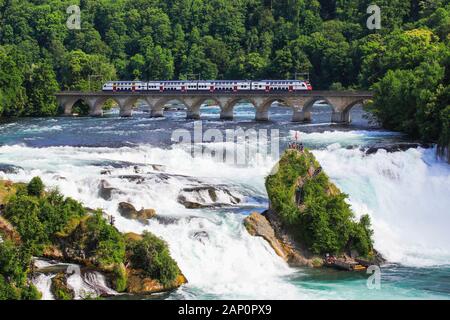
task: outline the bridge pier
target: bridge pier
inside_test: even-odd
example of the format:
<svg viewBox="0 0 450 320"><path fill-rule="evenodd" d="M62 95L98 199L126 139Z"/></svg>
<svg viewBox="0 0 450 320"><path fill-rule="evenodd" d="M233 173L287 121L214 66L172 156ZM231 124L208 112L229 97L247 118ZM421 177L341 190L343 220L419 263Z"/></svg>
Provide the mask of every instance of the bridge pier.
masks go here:
<svg viewBox="0 0 450 320"><path fill-rule="evenodd" d="M221 109L220 118L220 119L225 120L233 120L234 116L234 109L232 108L228 108L230 109Z"/></svg>
<svg viewBox="0 0 450 320"><path fill-rule="evenodd" d="M121 107L120 109L120 117L131 117L132 115L132 106Z"/></svg>
<svg viewBox="0 0 450 320"><path fill-rule="evenodd" d="M163 108L159 108L157 109L151 109L150 113L150 117L153 118L160 118L164 117L164 112Z"/></svg>
<svg viewBox="0 0 450 320"><path fill-rule="evenodd" d="M261 110L257 109L256 112L255 120L258 121L269 121L269 111L267 110Z"/></svg>
<svg viewBox="0 0 450 320"><path fill-rule="evenodd" d="M89 114L89 116L94 117L99 117L103 116L103 113L102 106L98 106L96 107L90 107Z"/></svg>
<svg viewBox="0 0 450 320"><path fill-rule="evenodd" d="M351 121L349 112L333 111L332 115L331 122L336 123L338 123L349 124Z"/></svg>
<svg viewBox="0 0 450 320"><path fill-rule="evenodd" d="M198 120L201 118L200 115L200 110L198 109L195 110L187 109L187 115L186 117L187 119Z"/></svg>
<svg viewBox="0 0 450 320"><path fill-rule="evenodd" d="M310 111L306 111L294 109L293 114L292 122L310 122L311 120L311 113Z"/></svg>

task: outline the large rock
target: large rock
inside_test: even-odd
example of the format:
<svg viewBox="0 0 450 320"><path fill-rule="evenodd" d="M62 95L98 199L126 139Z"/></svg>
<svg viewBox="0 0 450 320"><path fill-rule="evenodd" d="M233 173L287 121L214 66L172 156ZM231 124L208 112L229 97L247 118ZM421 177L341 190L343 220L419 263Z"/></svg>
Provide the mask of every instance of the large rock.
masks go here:
<svg viewBox="0 0 450 320"><path fill-rule="evenodd" d="M329 179L311 152L306 149L293 149L285 152L278 163L276 168L266 180L266 187L269 198L269 209L261 215L253 214L245 220L245 226L251 235L263 237L274 248L275 252L293 266L323 266L326 253L335 253L337 259L351 260L356 263L356 259L366 257L373 262L381 260L372 256L379 254L372 248L372 239L368 236L370 229L351 237L349 232L355 228L370 228L353 218L353 213L339 190ZM340 228L334 224L332 219L326 220L332 209L334 215L345 221ZM315 236L315 232L326 232L330 233L332 243L323 241ZM347 233L342 230L343 225L349 229ZM362 248L363 252L359 253L355 251ZM310 206L314 206L312 210L308 210Z"/></svg>
<svg viewBox="0 0 450 320"><path fill-rule="evenodd" d="M152 279L145 276L143 271L134 269L128 269L128 283L127 292L131 294L142 295L147 295L157 293L170 291L176 289L187 282L186 278L181 273L177 278L174 283L170 286L165 286L161 284L158 280Z"/></svg>
<svg viewBox="0 0 450 320"><path fill-rule="evenodd" d="M118 189L113 187L105 180L101 180L99 186L99 195L102 199L107 200L111 200L111 199L113 192L119 191Z"/></svg>
<svg viewBox="0 0 450 320"><path fill-rule="evenodd" d="M75 293L73 289L68 286L67 281L67 275L64 273L60 273L51 279L51 291L56 300L73 300L75 297Z"/></svg>
<svg viewBox="0 0 450 320"><path fill-rule="evenodd" d="M244 220L244 224L249 233L253 236L263 237L271 246L274 249L275 253L285 260L290 265L294 267L301 267L305 266L312 267L317 267L322 265L322 258L312 255L291 237L283 228L276 215L267 210L264 214L253 213Z"/></svg>
<svg viewBox="0 0 450 320"><path fill-rule="evenodd" d="M178 198L178 202L184 206L189 209L193 209L215 207L220 207L231 206L236 205L242 202L238 195L233 194L233 193L224 187L218 186L201 186L199 187L185 188L180 191Z"/></svg>
<svg viewBox="0 0 450 320"><path fill-rule="evenodd" d="M257 212L253 213L244 220L244 223L247 230L252 236L256 236L264 238L271 246L277 254L281 257L286 261L288 261L288 254L278 239L276 238L274 230L267 219L262 215Z"/></svg>
<svg viewBox="0 0 450 320"><path fill-rule="evenodd" d="M428 144L414 143L404 142L402 143L380 144L374 145L368 148L365 152L368 155L377 153L380 150L384 150L389 153L397 152L402 151L406 151L412 148L416 149L420 147L421 148L425 148L427 149L432 147L432 146Z"/></svg>
<svg viewBox="0 0 450 320"><path fill-rule="evenodd" d="M8 174L15 174L19 172L21 170L23 170L23 168L18 166L7 164L1 164L0 162L0 171L5 173Z"/></svg>
<svg viewBox="0 0 450 320"><path fill-rule="evenodd" d="M148 224L148 220L156 216L156 211L153 209L142 209L138 211L135 208L132 204L125 202L120 202L119 205L118 209L120 214L124 217L128 219L136 220L142 223L147 224Z"/></svg>

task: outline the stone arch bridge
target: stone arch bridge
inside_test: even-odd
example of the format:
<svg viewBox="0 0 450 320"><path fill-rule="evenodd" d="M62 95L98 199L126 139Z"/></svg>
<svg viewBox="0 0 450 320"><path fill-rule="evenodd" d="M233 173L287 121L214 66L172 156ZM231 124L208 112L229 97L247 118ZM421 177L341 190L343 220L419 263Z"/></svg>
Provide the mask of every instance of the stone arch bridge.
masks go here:
<svg viewBox="0 0 450 320"><path fill-rule="evenodd" d="M200 108L206 101L213 100L221 109L220 119L233 119L233 110L237 104L244 101L252 104L256 111L256 121L269 121L269 109L274 102L280 102L293 110L293 122L311 121L311 109L316 101L326 101L333 109L331 122L340 123L350 123L350 110L356 105L362 104L373 98L373 94L365 91L313 91L291 92L248 92L244 93L238 92L190 92L186 93L178 92L148 93L116 92L80 92L66 91L56 95L57 100L65 115L71 115L73 106L79 101L85 102L89 107L91 116L101 116L103 113L102 109L105 102L111 99L116 102L120 109L120 116L125 117L131 117L134 105L140 100L149 105L151 117L164 117L164 106L171 101L177 101L185 105L188 119L200 119Z"/></svg>

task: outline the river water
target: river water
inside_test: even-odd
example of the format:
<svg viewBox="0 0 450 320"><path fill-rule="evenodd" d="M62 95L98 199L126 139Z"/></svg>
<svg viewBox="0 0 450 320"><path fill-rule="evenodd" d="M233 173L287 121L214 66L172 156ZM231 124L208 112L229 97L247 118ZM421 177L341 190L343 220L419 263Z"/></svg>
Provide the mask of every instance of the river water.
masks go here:
<svg viewBox="0 0 450 320"><path fill-rule="evenodd" d="M271 123L253 122L254 112L251 106L243 104L236 108L234 121L220 121L218 107L202 108L202 121L185 120L185 111L166 112L166 119L151 119L145 111L137 111L130 119L120 119L116 110L101 118L41 118L21 119L0 123L0 165L16 165L15 172L0 172L0 178L26 182L39 174L48 186L57 187L65 194L83 202L87 207L103 209L116 217L116 225L122 232L140 232L147 229L169 242L171 253L190 283L172 293L160 297L170 299L407 299L450 299L450 166L436 159L433 149L412 149L402 152L389 153L382 151L367 156L362 149L375 144L406 141L401 134L385 131L370 125L359 108L352 112L353 123L349 127L330 124L331 110L323 106L314 107L312 124L290 123L291 112L281 107L272 107ZM250 236L241 223L250 212L266 210L268 203L263 181L277 161L276 155L252 154L242 141L203 143L196 146L208 150L232 150L239 155L248 154L246 163L222 162L207 156L192 155L187 145L172 140L174 129L184 129L190 132L201 123L204 130L215 128L224 133L234 129L279 130L279 137L271 139L279 144L281 152L296 135L312 150L329 176L349 197L349 201L357 216L368 213L373 221L375 246L391 263L381 268L381 289L370 289L367 285L368 274L352 274L330 270L293 269L278 257L264 240ZM220 202L228 205L220 208L188 209L176 201L181 189L206 185L221 186L243 201L236 206L225 194L219 194ZM130 202L137 208L154 208L160 217L170 217L171 221L153 220L148 227L120 216L116 207L120 201ZM108 201L99 196L99 184L104 179L117 190Z"/></svg>

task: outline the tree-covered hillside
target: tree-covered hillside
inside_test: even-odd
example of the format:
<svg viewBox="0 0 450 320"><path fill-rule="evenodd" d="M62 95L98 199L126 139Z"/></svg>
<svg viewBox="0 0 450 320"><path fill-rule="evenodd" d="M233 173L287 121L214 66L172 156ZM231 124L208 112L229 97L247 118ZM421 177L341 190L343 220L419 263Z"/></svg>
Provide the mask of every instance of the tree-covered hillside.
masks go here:
<svg viewBox="0 0 450 320"><path fill-rule="evenodd" d="M414 136L447 145L449 141L450 114L449 99L450 4L445 0L191 0L0 0L0 111L3 116L20 115L53 115L58 111L52 93L58 89L97 90L104 79L156 79L217 78L221 79L292 78L296 72L310 72L313 85L316 89L341 88L373 88L377 95L372 109L387 128L405 131ZM366 25L368 5L375 3L381 8L381 30L369 30ZM77 3L81 6L81 30L71 30L65 25L68 18L67 7Z"/></svg>

